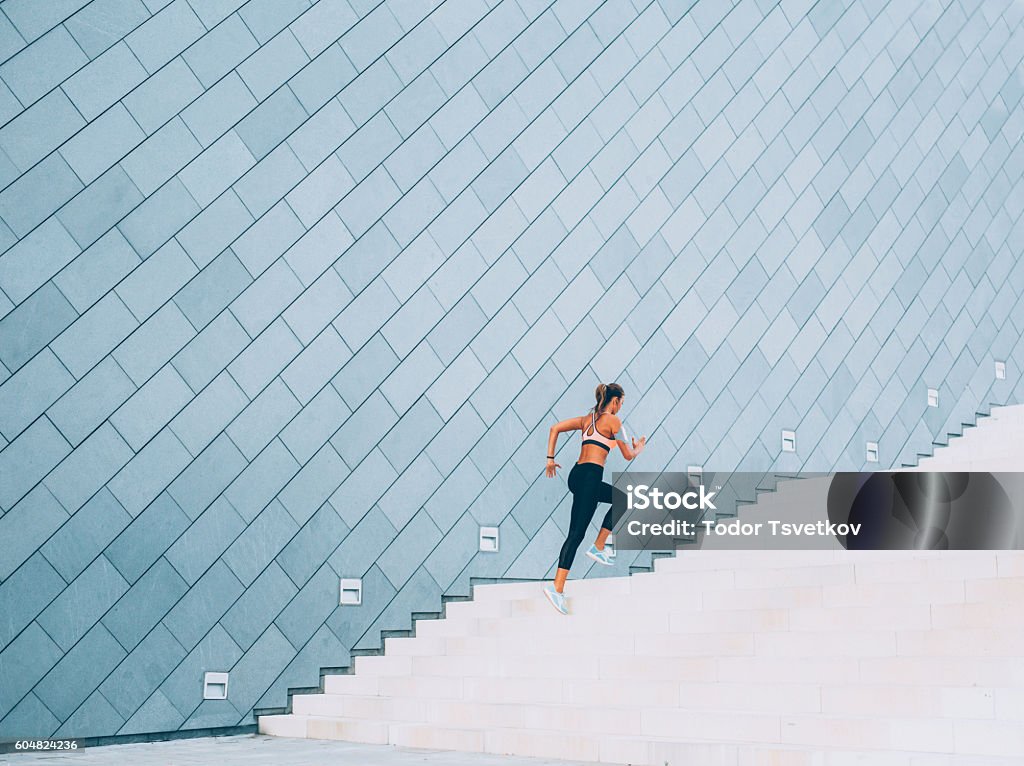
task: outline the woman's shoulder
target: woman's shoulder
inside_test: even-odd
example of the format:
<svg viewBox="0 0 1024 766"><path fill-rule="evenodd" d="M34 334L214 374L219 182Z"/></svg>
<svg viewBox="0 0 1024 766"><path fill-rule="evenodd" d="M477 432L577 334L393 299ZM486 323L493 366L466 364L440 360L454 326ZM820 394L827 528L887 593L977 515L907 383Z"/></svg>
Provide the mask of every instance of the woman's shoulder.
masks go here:
<svg viewBox="0 0 1024 766"><path fill-rule="evenodd" d="M606 413L599 417L600 423L608 429L613 435L618 432L621 426L621 421L615 414Z"/></svg>

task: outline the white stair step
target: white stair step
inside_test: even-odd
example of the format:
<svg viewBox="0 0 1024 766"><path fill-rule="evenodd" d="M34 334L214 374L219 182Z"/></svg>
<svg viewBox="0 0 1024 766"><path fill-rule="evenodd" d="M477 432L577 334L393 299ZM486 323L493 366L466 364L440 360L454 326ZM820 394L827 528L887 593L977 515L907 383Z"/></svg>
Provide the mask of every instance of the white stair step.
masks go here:
<svg viewBox="0 0 1024 766"><path fill-rule="evenodd" d="M896 636L897 654L908 656L967 657L995 657L1018 658L1024 657L1024 631L995 627L982 628L974 627L965 628L942 628L927 630L897 631Z"/></svg>
<svg viewBox="0 0 1024 766"><path fill-rule="evenodd" d="M379 678L378 693L383 696L393 696L423 699L439 698L456 700L465 698L465 688L468 680L461 677L443 676L393 676Z"/></svg>
<svg viewBox="0 0 1024 766"><path fill-rule="evenodd" d="M1012 720L1024 725L1024 687L1019 688L999 688L993 689L993 694L995 707L994 718L1000 720Z"/></svg>
<svg viewBox="0 0 1024 766"><path fill-rule="evenodd" d="M886 630L901 630L928 629L932 624L933 610L940 607L945 608L945 604L935 605L924 603L888 605L852 606L840 608L799 608L784 610L785 624L783 629L795 632L811 631ZM673 622L671 628L676 629Z"/></svg>
<svg viewBox="0 0 1024 766"><path fill-rule="evenodd" d="M661 678L652 680L634 679L627 682L613 682L595 677L565 680L562 685L562 702L571 705L618 705L638 707L653 706L678 706L680 698L680 690L683 685L676 679Z"/></svg>
<svg viewBox="0 0 1024 766"><path fill-rule="evenodd" d="M968 578L991 578L997 576L997 551L941 551L936 555L889 561L871 561L854 563L856 583L880 582L890 584L903 582L910 583L925 581L932 582L938 580L956 580Z"/></svg>
<svg viewBox="0 0 1024 766"><path fill-rule="evenodd" d="M458 636L445 639L446 643L445 654L461 656L521 656L525 655L534 656L557 657L587 655L633 653L633 638L612 635L593 634L577 637L571 642L545 640L527 643L516 636Z"/></svg>
<svg viewBox="0 0 1024 766"><path fill-rule="evenodd" d="M542 592L543 588L550 580L513 583L491 583L473 586L473 600L479 602L494 600L510 600L527 598ZM629 592L629 579L625 576L619 577L608 577L577 579L569 580L566 585L566 591L571 587L574 593L584 596L593 592L599 592L604 595L616 593L625 594Z"/></svg>
<svg viewBox="0 0 1024 766"><path fill-rule="evenodd" d="M794 611L781 608L754 608L730 610L726 609L710 611L673 611L669 613L669 633L676 635L683 634L697 634L778 631L789 629L789 616Z"/></svg>
<svg viewBox="0 0 1024 766"><path fill-rule="evenodd" d="M802 566L789 564L785 554L776 551L777 566L712 570L687 570L666 568L659 572L638 574L631 577L632 593L675 591L688 587L698 590L752 588L806 585L809 580L808 568L813 570L813 583L823 586L873 582L913 582L997 576L997 551L954 551L943 557L923 558L905 558L897 560L862 560L856 551L846 553L848 560Z"/></svg>
<svg viewBox="0 0 1024 766"><path fill-rule="evenodd" d="M278 715L263 715L258 717L258 730L260 734L284 737L296 737L303 738L307 737L307 729L305 716L293 714L282 714Z"/></svg>
<svg viewBox="0 0 1024 766"><path fill-rule="evenodd" d="M673 633L638 635L633 638L636 655L656 657L705 657L728 656L748 656L754 654L755 633L751 631L744 632L728 632L671 634Z"/></svg>
<svg viewBox="0 0 1024 766"><path fill-rule="evenodd" d="M561 703L520 703L346 695L297 695L293 701L294 714L368 719L431 722L462 721L466 726L548 728L547 724L535 721L551 721L554 728L574 728L564 717L567 711L575 714L593 710L633 716L643 710L674 710L713 713L819 714L862 717L883 716L942 719L963 717L1017 721L1024 720L1023 690L992 687L912 686L893 684L831 684L779 682L774 683L740 682L725 683L649 681L615 686L593 679L571 681Z"/></svg>
<svg viewBox="0 0 1024 766"><path fill-rule="evenodd" d="M498 703L525 704L542 703L561 703L563 699L563 679L527 678L509 678L462 678L462 698L468 701ZM587 677L593 677L593 672Z"/></svg>
<svg viewBox="0 0 1024 766"><path fill-rule="evenodd" d="M824 685L820 687L820 709L823 713L836 715L875 716L947 718L958 718L964 716L980 718L993 718L995 714L995 689L991 687L975 686L936 686L876 685Z"/></svg>
<svg viewBox="0 0 1024 766"><path fill-rule="evenodd" d="M804 608L767 608L673 611L668 612L668 626L660 633L677 635L686 634L733 633L799 630L847 630L857 628L924 629L930 625L931 613L928 603L908 606L857 607L838 609ZM475 654L499 651L510 653L575 654L575 647L584 652L611 653L610 645L616 649L631 641L633 636L613 633L605 635L594 632L592 622L582 627L571 644L563 641L544 641L527 644L522 641L520 630L529 630L531 625L528 621L506 619L493 625L506 627L504 631L492 631L492 635L460 635L447 637L447 653ZM999 622L1000 612L989 609L984 626L1021 624L1016 613L1004 613L1005 620ZM941 612L949 622L948 627L956 627L957 612ZM934 605L934 609L966 606L960 603ZM580 615L574 614L561 620L569 622L576 620ZM962 620L969 620L971 615L960 612Z"/></svg>
<svg viewBox="0 0 1024 766"><path fill-rule="evenodd" d="M953 721L941 719L882 717L875 715L858 717L821 715L816 717L784 715L780 717L782 742L807 746L870 749L882 751L905 750L944 753L955 753Z"/></svg>
<svg viewBox="0 0 1024 766"><path fill-rule="evenodd" d="M980 686L1006 688L1015 688L1024 685L1024 661L1009 661L1003 657L973 657L968 661L961 657L920 657L900 656L896 657L868 657L859 660L859 679L861 683L874 684L894 684L928 686L944 685L951 686Z"/></svg>
<svg viewBox="0 0 1024 766"><path fill-rule="evenodd" d="M278 736L317 739L337 740L375 744L389 744L389 723L385 721L367 721L359 719L292 714L286 715L260 716L258 720L258 733Z"/></svg>
<svg viewBox="0 0 1024 766"><path fill-rule="evenodd" d="M652 731L667 730L669 735L648 734L635 736L600 733L567 733L559 729L487 728L393 721L370 722L340 717L301 716L308 737L388 744L405 747L598 762L645 764L680 763L697 766L734 766L738 764L776 764L808 766L851 764L922 766L1009 766L1018 762L1023 734L1018 726L996 721L940 721L909 718L885 719L849 716L733 715L728 717L703 714L663 715L657 710L641 724ZM261 732L270 733L266 720L261 718Z"/></svg>
<svg viewBox="0 0 1024 766"><path fill-rule="evenodd" d="M699 570L667 569L650 573L632 575L630 595L634 597L644 594L669 594L681 598L689 594L695 595L710 590L734 590L738 588L756 588L801 585L807 583L807 567L783 567L775 568L761 568L749 570L732 569ZM828 581L839 583L853 581L853 564L823 564L815 568L815 577L822 576Z"/></svg>
<svg viewBox="0 0 1024 766"><path fill-rule="evenodd" d="M930 463L916 470L929 471L959 471L978 472L982 471L993 472L1017 472L1024 471L1024 459L1010 455L986 458L981 458L974 456L964 459L959 459L944 457L933 463Z"/></svg>
<svg viewBox="0 0 1024 766"><path fill-rule="evenodd" d="M881 582L847 585L825 586L821 588L821 605L828 608L873 607L888 607L898 605L938 604L959 603L965 600L966 587L963 579L908 582L893 584Z"/></svg>
<svg viewBox="0 0 1024 766"><path fill-rule="evenodd" d="M558 633L583 633L597 630L616 633L668 632L668 613L684 614L724 610L806 609L823 607L884 606L964 602L966 591L965 580L957 579L902 583L897 587L884 583L824 585L767 586L760 588L715 588L691 591L683 578L674 589L671 582L664 584L663 593L643 593L614 597L588 603L567 594L567 604L571 619L556 612L542 595L513 602L508 616L446 621L453 625L453 634L468 635L522 634L540 628ZM1000 588L996 585L974 588L975 600L991 599ZM992 583L1010 582L1013 578L1001 578ZM610 614L629 619L608 620ZM459 622L476 623L463 628ZM438 634L446 631L438 627Z"/></svg>
<svg viewBox="0 0 1024 766"><path fill-rule="evenodd" d="M367 720L380 720L387 719L417 721L425 720L434 701L404 697L362 696L343 694L324 694L295 695L292 700L292 712L297 715L351 718Z"/></svg>
<svg viewBox="0 0 1024 766"><path fill-rule="evenodd" d="M466 656L413 657L412 670L413 675L447 676L452 675L477 678L506 677L527 678L585 678L592 669L588 656L495 656L472 655Z"/></svg>
<svg viewBox="0 0 1024 766"><path fill-rule="evenodd" d="M464 616L459 618L451 617L444 619L431 619L417 620L415 626L416 637L436 637L445 638L461 636L469 636L475 633L478 619Z"/></svg>
<svg viewBox="0 0 1024 766"><path fill-rule="evenodd" d="M997 628L1019 631L1024 628L1024 611L1019 608L1007 608L1006 604L1012 602L1001 602L995 599L988 599L984 601L975 601L960 603L932 605L930 609L932 628Z"/></svg>
<svg viewBox="0 0 1024 766"><path fill-rule="evenodd" d="M461 728L450 725L442 727L431 724L394 722L390 726L390 744L405 747L441 750L454 750L464 752L485 752L485 739L487 730L480 728Z"/></svg>
<svg viewBox="0 0 1024 766"><path fill-rule="evenodd" d="M778 551L758 550L714 550L686 549L670 557L663 557L656 560L654 571L729 570L752 568L776 568L784 560L787 567L842 563L841 555L849 555L847 551L820 550L808 551L787 551L783 560Z"/></svg>
<svg viewBox="0 0 1024 766"><path fill-rule="evenodd" d="M612 591L606 594L593 592L581 594L578 590L567 585L564 593L569 612L578 618L590 621L605 621L608 614L628 615L632 618L643 619L648 616L652 609L676 607L693 609L699 607L699 593L693 588L680 589L668 598L659 593L636 593ZM535 619L539 617L550 620L561 616L552 606L543 592L538 591L525 598L503 601L500 615L473 615L480 622L498 619Z"/></svg>
<svg viewBox="0 0 1024 766"><path fill-rule="evenodd" d="M672 678L681 682L714 680L717 675L717 663L734 658L700 657L610 656L597 658L597 671L590 676L619 683L640 680L654 681L665 678Z"/></svg>
<svg viewBox="0 0 1024 766"><path fill-rule="evenodd" d="M636 610L628 612L628 619L620 613L620 619L609 619L606 614L577 614L573 612L573 604L570 598L568 602L569 615L561 615L546 600L537 602L535 614L521 617L483 618L476 620L474 635L487 636L516 636L526 640L536 640L538 635L560 636L562 641L568 636L590 635L599 632L613 635L630 636L637 632L669 632L669 615L667 611L660 614Z"/></svg>
<svg viewBox="0 0 1024 766"><path fill-rule="evenodd" d="M755 635L752 654L761 657L801 657L805 658L820 657L830 657L837 661L847 658L854 661L859 657L896 656L898 643L897 633L891 630L854 630L812 631L763 633Z"/></svg>
<svg viewBox="0 0 1024 766"><path fill-rule="evenodd" d="M658 558L655 562L655 572L667 571L724 570L735 572L749 570L814 567L844 564L865 564L879 562L891 562L896 563L920 560L945 560L969 559L1002 553L1001 551L967 550L938 551L922 550L730 550L684 549L672 556ZM646 577L650 573L640 573Z"/></svg>
<svg viewBox="0 0 1024 766"><path fill-rule="evenodd" d="M997 551L997 576L1002 578L1005 577L1017 577L1024 578L1024 550L1016 550L1012 551Z"/></svg>
<svg viewBox="0 0 1024 766"><path fill-rule="evenodd" d="M417 630L417 635L413 636L388 637L384 639L384 654L388 656L417 656L443 654L446 650L446 638L438 636L422 636ZM416 625L421 625L431 620L418 620Z"/></svg>
<svg viewBox="0 0 1024 766"><path fill-rule="evenodd" d="M352 719L321 718L314 716L306 716L307 737L315 739L335 739L353 742L360 742L374 744L388 744L390 739L388 723L381 721L363 721Z"/></svg>
<svg viewBox="0 0 1024 766"><path fill-rule="evenodd" d="M364 655L355 657L354 666L355 674L361 676L394 676L399 675L406 676L411 674L413 657L405 655Z"/></svg>
<svg viewBox="0 0 1024 766"><path fill-rule="evenodd" d="M1024 576L1011 576L1005 577L973 579L965 582L965 601L971 602L1021 603L1024 598Z"/></svg>
<svg viewBox="0 0 1024 766"><path fill-rule="evenodd" d="M600 757L599 739L593 735L583 734L568 734L563 732L499 729L488 731L485 743L485 752L504 755L513 754L530 757L572 760L598 761Z"/></svg>
<svg viewBox="0 0 1024 766"><path fill-rule="evenodd" d="M1018 760L994 756L976 760L977 756L923 752L887 752L874 750L807 747L793 744L759 745L698 742L679 742L628 740L619 745L615 740L604 739L601 744L608 756L607 762L627 762L618 755L630 756L630 763L660 766L666 763L690 766L1018 766Z"/></svg>
<svg viewBox="0 0 1024 766"><path fill-rule="evenodd" d="M478 701L454 700L438 700L431 701L426 721L443 727L454 720L475 728L521 728L523 724L523 713L526 706L506 702L482 703Z"/></svg>
<svg viewBox="0 0 1024 766"><path fill-rule="evenodd" d="M370 695L379 693L379 681L377 677L349 674L333 674L324 676L324 689L327 694L343 694Z"/></svg>

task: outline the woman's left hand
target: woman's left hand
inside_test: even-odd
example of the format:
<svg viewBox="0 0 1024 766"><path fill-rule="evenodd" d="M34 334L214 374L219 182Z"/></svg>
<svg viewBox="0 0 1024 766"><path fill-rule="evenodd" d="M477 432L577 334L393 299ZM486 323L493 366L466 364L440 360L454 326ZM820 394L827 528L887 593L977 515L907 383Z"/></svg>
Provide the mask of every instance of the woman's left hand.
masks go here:
<svg viewBox="0 0 1024 766"><path fill-rule="evenodd" d="M552 459L548 459L545 471L547 477L552 478L556 476L556 468L562 467Z"/></svg>

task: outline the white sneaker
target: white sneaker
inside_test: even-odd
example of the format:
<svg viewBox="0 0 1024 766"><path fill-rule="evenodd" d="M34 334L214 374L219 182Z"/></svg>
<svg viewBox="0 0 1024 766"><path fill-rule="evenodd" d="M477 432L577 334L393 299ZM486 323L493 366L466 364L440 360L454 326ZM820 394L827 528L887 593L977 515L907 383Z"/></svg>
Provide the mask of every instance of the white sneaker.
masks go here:
<svg viewBox="0 0 1024 766"><path fill-rule="evenodd" d="M595 544L592 543L590 547L586 552L586 555L590 558L599 563L606 566L613 566L614 563L608 553L607 547L600 550L597 549Z"/></svg>
<svg viewBox="0 0 1024 766"><path fill-rule="evenodd" d="M563 615L567 615L568 611L566 606L564 594L558 592L552 583L548 583L544 588L544 592L548 599L557 610Z"/></svg>

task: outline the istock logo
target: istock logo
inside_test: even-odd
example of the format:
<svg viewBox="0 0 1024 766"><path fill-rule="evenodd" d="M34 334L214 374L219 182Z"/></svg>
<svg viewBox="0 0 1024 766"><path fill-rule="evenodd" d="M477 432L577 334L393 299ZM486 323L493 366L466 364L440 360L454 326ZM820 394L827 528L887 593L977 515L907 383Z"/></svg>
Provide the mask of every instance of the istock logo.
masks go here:
<svg viewBox="0 0 1024 766"><path fill-rule="evenodd" d="M656 510L676 510L680 508L691 510L717 510L711 499L718 493L715 491L707 493L703 484L692 490L681 493L672 491L666 492L656 488L652 488L646 484L634 485L627 485L627 509L632 510L646 510L652 508Z"/></svg>

